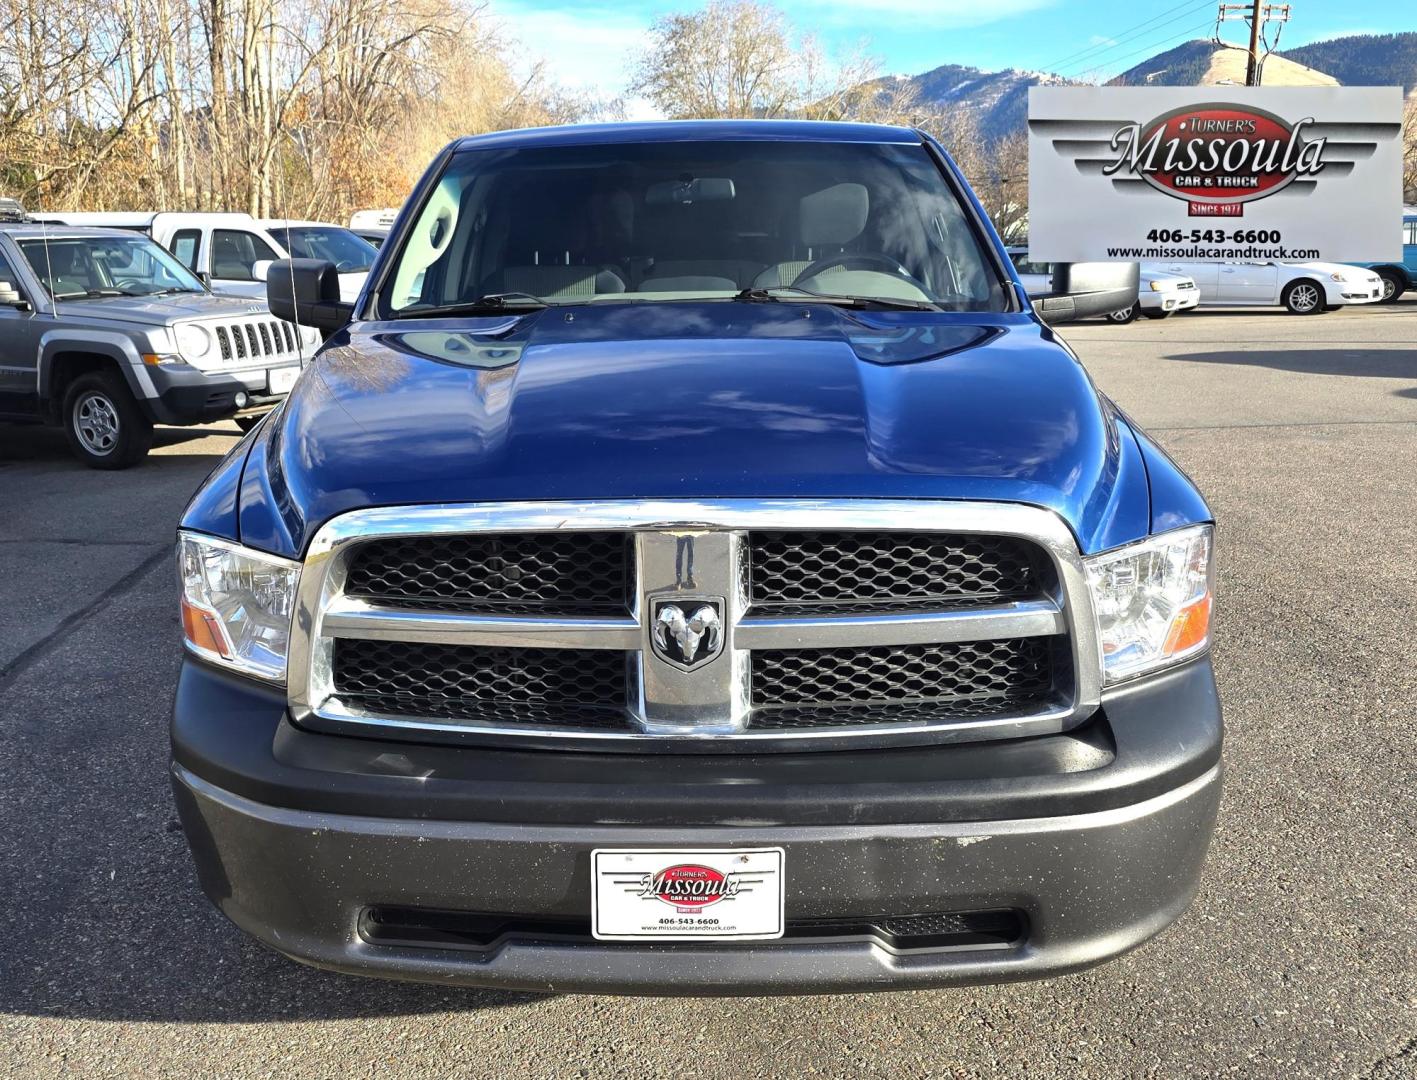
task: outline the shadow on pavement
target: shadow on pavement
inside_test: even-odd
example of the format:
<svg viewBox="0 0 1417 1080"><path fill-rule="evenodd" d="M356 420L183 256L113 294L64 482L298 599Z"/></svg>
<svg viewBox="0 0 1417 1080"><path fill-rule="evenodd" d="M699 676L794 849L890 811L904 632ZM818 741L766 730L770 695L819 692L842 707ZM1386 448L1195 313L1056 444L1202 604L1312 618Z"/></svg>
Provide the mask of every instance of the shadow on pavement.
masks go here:
<svg viewBox="0 0 1417 1080"><path fill-rule="evenodd" d="M68 446L64 432L60 428L33 424L12 425L0 424L0 463L65 461L73 463L76 468L85 468L73 455ZM156 427L153 447L154 451L210 438L221 439L221 454L244 435L233 424L218 428L207 427L193 428ZM133 468L141 469L170 460L186 460L181 458L172 459L167 455L153 454ZM202 455L214 464L219 454Z"/></svg>
<svg viewBox="0 0 1417 1080"><path fill-rule="evenodd" d="M1262 367L1305 374L1338 375L1371 378L1384 378L1417 380L1417 347L1401 348L1402 343L1393 343L1399 347L1375 348L1315 349L1295 347L1174 353L1164 355L1163 359L1183 362ZM1399 396L1412 396L1409 391L1399 390Z"/></svg>

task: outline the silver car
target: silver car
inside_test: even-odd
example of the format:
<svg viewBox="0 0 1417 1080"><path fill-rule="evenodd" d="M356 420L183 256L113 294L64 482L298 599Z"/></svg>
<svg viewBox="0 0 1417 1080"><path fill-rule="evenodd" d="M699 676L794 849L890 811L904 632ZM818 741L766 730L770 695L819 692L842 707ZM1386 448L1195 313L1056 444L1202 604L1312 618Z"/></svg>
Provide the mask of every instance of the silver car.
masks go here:
<svg viewBox="0 0 1417 1080"><path fill-rule="evenodd" d="M94 468L119 469L140 461L151 447L154 424L194 425L231 416L246 427L286 395L318 341L316 334L272 317L264 301L215 296L176 258L147 237L119 230L37 224L12 211L0 224L0 420L61 425L77 458Z"/></svg>

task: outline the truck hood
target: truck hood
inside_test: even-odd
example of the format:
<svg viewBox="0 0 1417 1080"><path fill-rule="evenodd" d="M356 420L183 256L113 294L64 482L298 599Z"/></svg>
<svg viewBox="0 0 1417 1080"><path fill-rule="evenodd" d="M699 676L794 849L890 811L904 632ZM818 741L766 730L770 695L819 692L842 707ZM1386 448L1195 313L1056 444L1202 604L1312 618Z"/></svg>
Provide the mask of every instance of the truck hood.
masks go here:
<svg viewBox="0 0 1417 1080"><path fill-rule="evenodd" d="M62 300L57 303L61 313L81 314L85 318L153 325L167 324L198 318L216 318L268 312L267 304L259 300L202 293L180 293L163 296L143 297L109 297L78 300Z"/></svg>
<svg viewBox="0 0 1417 1080"><path fill-rule="evenodd" d="M1147 535L1149 507L1144 465L1130 431L1057 338L1026 315L846 311L822 305L701 303L560 306L523 317L362 323L335 336L299 382L276 421L262 426L246 466L238 503L241 541L283 554L299 554L320 525L348 509L404 504L632 498L913 497L1010 501L1052 508L1071 526L1084 550L1097 550Z"/></svg>

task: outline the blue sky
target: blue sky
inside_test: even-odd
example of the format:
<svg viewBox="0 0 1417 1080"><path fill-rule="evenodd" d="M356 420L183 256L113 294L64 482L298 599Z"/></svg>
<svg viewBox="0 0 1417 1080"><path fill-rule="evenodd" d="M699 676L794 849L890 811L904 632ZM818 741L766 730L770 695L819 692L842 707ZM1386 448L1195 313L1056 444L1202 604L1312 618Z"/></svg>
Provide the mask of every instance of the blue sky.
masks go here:
<svg viewBox="0 0 1417 1080"><path fill-rule="evenodd" d="M879 60L882 73L915 74L947 62L990 69L1009 67L1055 71L1078 79L1105 79L1157 52L1191 38L1211 35L1217 3L1210 0L784 0L777 4L800 32L814 34L830 52L845 53L861 47ZM510 36L520 43L523 63L542 58L552 76L564 84L608 98L622 93L633 56L644 45L646 28L658 15L697 8L702 4L655 0L634 4L553 0L493 0L492 10ZM1417 11L1408 0L1293 0L1293 19L1284 29L1281 48L1350 33L1375 33L1417 29ZM1245 24L1232 22L1223 27L1226 40L1243 41ZM631 102L630 113L643 111Z"/></svg>

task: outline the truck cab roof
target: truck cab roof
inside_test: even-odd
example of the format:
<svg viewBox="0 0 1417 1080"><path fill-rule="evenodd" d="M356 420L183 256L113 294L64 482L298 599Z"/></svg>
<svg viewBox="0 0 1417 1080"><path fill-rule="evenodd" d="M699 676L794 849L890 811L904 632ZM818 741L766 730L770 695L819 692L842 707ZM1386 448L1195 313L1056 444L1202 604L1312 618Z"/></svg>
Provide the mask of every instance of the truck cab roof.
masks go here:
<svg viewBox="0 0 1417 1080"><path fill-rule="evenodd" d="M460 150L542 146L565 146L643 142L802 141L807 142L920 144L922 139L918 131L898 126L828 121L787 120L677 120L624 123L569 125L502 131L460 138L454 145Z"/></svg>

